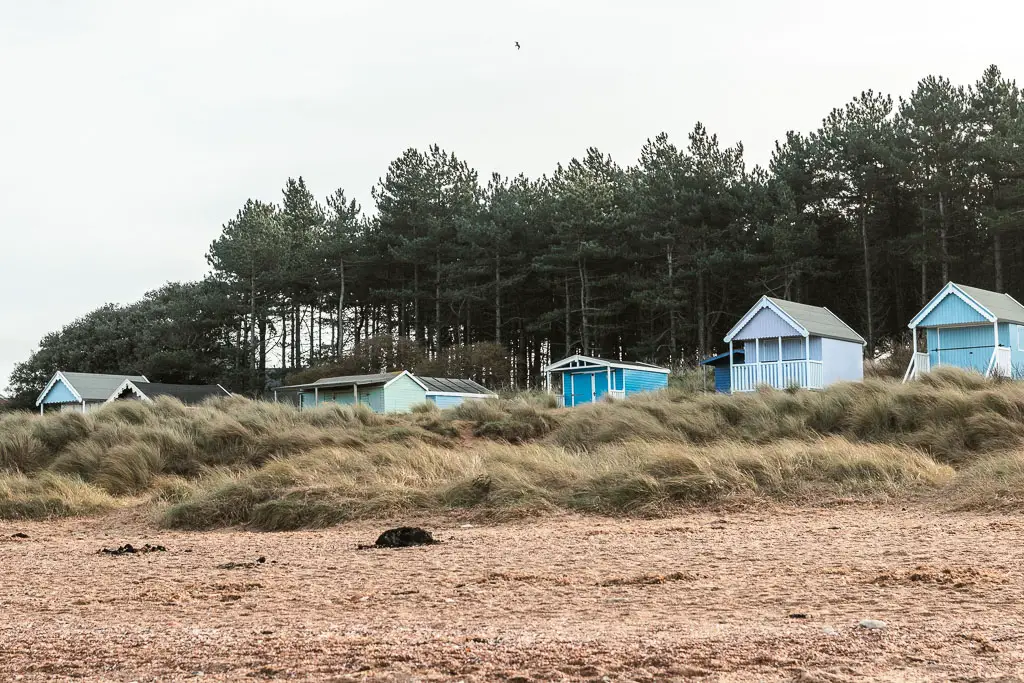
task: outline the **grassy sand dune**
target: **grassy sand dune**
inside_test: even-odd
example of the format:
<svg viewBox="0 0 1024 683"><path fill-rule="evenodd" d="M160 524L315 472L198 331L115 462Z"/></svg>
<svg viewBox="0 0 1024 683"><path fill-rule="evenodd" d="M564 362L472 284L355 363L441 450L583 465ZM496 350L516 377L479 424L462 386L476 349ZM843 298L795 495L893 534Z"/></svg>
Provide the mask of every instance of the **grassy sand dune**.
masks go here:
<svg viewBox="0 0 1024 683"><path fill-rule="evenodd" d="M242 524L265 530L320 526L403 511L472 510L497 517L560 509L607 514L657 515L685 506L757 501L820 503L847 498L870 499L940 495L950 505L966 507L1017 507L1024 502L1024 383L1000 382L945 369L910 385L881 380L835 386L821 392L762 392L734 397L669 391L567 410L554 409L546 396L531 395L467 404L447 412L424 405L410 415L381 416L362 407L326 406L301 412L285 405L230 398L191 409L173 401L114 403L90 413L10 414L0 417L0 517L21 518L91 514L122 505L149 504L162 524L192 529Z"/></svg>

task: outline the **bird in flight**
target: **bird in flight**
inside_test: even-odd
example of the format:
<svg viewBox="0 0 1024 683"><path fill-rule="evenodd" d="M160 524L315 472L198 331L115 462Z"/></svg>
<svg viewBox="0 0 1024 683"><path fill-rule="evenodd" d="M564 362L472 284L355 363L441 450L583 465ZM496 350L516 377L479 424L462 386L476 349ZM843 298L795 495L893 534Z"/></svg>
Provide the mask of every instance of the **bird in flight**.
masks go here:
<svg viewBox="0 0 1024 683"><path fill-rule="evenodd" d="M517 41L516 40L515 45L517 49L517 50L521 49L520 43Z"/></svg>

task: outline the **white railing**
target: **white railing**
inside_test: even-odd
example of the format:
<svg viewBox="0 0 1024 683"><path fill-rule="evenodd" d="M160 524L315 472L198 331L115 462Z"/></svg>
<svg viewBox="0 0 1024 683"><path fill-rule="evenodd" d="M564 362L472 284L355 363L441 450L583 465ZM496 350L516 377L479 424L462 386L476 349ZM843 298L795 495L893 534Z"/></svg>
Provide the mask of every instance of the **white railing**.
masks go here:
<svg viewBox="0 0 1024 683"><path fill-rule="evenodd" d="M808 366L809 376L806 388L813 389L821 389L824 387L823 374L823 366L821 361L809 361Z"/></svg>
<svg viewBox="0 0 1024 683"><path fill-rule="evenodd" d="M763 385L778 389L786 389L791 387L809 389L819 389L823 387L823 373L821 361L795 360L791 361L754 363L733 365L731 377L731 391L736 392L745 392L754 391L758 386Z"/></svg>
<svg viewBox="0 0 1024 683"><path fill-rule="evenodd" d="M904 377L903 382L920 377L923 374L930 372L931 368L930 355L926 352L915 352L912 357Z"/></svg>
<svg viewBox="0 0 1024 683"><path fill-rule="evenodd" d="M616 400L625 399L625 390L609 389L608 394L611 399Z"/></svg>
<svg viewBox="0 0 1024 683"><path fill-rule="evenodd" d="M565 408L565 400L564 395L560 394L555 394L554 396L556 403L556 407L561 408Z"/></svg>
<svg viewBox="0 0 1024 683"><path fill-rule="evenodd" d="M1011 377L1011 349L1007 347L998 346L995 347L988 367L986 372L986 376Z"/></svg>

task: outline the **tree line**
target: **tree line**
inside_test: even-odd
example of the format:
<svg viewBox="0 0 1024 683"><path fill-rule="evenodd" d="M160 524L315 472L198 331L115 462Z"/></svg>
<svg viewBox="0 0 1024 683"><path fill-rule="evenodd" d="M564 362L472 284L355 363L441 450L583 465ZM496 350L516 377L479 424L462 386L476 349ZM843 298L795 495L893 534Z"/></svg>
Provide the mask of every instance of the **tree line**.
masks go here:
<svg viewBox="0 0 1024 683"><path fill-rule="evenodd" d="M540 178L480 176L466 161L439 147L406 150L372 189L373 210L365 211L341 189L320 201L301 178L288 179L278 202L249 199L207 250L211 272L202 282L169 284L130 306L105 306L43 338L39 349L12 374L11 388L18 396L30 396L57 369L98 372L142 372L155 381L217 383L256 395L288 376L309 378L322 371L369 372L398 367L476 377L495 387L537 385L543 363L576 352L683 366L722 348L721 337L762 293L830 308L865 336L869 356L905 343L906 322L949 279L1024 296L1024 118L1020 88L992 65L970 86L955 85L944 77L928 76L904 99L867 90L831 112L812 133L788 132L777 144L767 167L746 168L742 145L727 146L698 122L683 142L661 134L645 142L635 163L623 165L595 147Z"/></svg>

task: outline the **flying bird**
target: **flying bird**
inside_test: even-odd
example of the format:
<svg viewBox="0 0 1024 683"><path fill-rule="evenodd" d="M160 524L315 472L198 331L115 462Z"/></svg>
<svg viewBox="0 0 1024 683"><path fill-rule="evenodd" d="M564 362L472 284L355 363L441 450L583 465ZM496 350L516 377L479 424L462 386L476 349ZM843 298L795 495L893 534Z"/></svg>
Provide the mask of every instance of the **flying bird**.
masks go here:
<svg viewBox="0 0 1024 683"><path fill-rule="evenodd" d="M520 43L517 41L516 40L515 45L517 49L517 50L521 49Z"/></svg>

